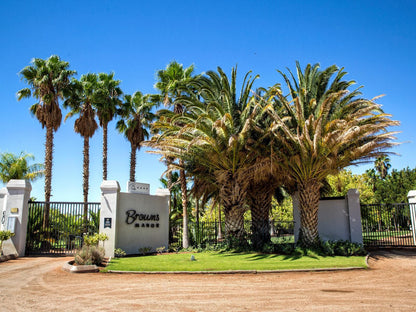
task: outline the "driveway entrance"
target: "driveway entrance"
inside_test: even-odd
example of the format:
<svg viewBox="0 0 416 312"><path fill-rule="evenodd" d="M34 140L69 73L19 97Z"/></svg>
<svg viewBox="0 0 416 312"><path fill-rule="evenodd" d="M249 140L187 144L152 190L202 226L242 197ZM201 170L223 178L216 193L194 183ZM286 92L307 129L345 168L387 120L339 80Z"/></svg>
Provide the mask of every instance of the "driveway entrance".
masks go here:
<svg viewBox="0 0 416 312"><path fill-rule="evenodd" d="M62 271L62 264L72 258L28 257L0 263L0 311L156 311L414 311L416 307L416 251L377 251L369 260L370 270L326 272L263 274L209 275L135 275L95 273L87 274L72 274Z"/></svg>

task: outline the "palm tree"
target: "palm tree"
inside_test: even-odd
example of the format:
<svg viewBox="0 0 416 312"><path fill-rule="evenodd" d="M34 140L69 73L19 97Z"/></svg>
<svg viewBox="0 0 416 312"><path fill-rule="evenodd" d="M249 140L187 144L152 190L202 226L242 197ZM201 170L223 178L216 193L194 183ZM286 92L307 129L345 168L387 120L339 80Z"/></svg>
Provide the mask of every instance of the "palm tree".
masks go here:
<svg viewBox="0 0 416 312"><path fill-rule="evenodd" d="M136 152L140 150L141 144L145 139L149 137L148 129L150 126L150 122L154 119L154 115L151 111L154 104L150 99L150 95L144 95L138 91L132 95L124 95L124 102L119 114L122 118L117 123L116 127L120 133L123 133L131 145L130 160L130 177L128 181L135 182L136 158Z"/></svg>
<svg viewBox="0 0 416 312"><path fill-rule="evenodd" d="M29 160L33 160L36 158L31 154L21 152L19 156L11 153L2 153L0 156L0 180L4 183L6 183L12 179L25 179L30 181L34 181L39 178L44 176L43 164L35 164L29 165Z"/></svg>
<svg viewBox="0 0 416 312"><path fill-rule="evenodd" d="M98 92L99 101L96 102L94 106L97 113L100 125L103 129L103 180L107 180L107 158L108 140L107 142L108 134L108 124L114 117L116 113L117 109L121 104L120 97L122 93L121 89L119 88L120 80L114 80L114 73L107 74L105 73L100 73L98 76Z"/></svg>
<svg viewBox="0 0 416 312"><path fill-rule="evenodd" d="M84 217L84 231L87 231L88 218L87 220L88 212L89 175L89 140L94 134L98 127L95 117L95 112L92 105L96 102L97 78L97 74L90 73L82 76L80 80L72 79L71 88L67 99L64 103L64 108L70 108L70 112L66 115L65 120L76 115L79 115L74 124L74 130L82 136L84 140L83 153L83 183Z"/></svg>
<svg viewBox="0 0 416 312"><path fill-rule="evenodd" d="M233 68L230 80L220 67L217 72L210 71L204 76L197 77L190 82L190 87L198 93L189 92L183 96L178 97L176 101L180 102L186 109L183 114L177 114L165 112L161 113L161 118L154 125L155 129L160 130L161 134L154 136L152 140L148 145L158 148L165 157L172 157L181 159L186 169L192 174L209 185L214 183L213 190L218 189L220 200L225 214L226 234L229 239L235 238L237 244L244 242L244 218L246 194L248 185L247 170L258 156L256 148L257 143L250 139L249 134L253 120L257 113L250 104L250 98L251 88L257 76L253 79L249 78L250 72L246 74L240 94L237 94L237 71Z"/></svg>
<svg viewBox="0 0 416 312"><path fill-rule="evenodd" d="M250 173L249 179L249 186L247 190L247 203L251 212L251 240L253 249L258 250L262 250L263 246L271 242L270 227L270 215L272 207L272 198L280 186L284 184L283 177L285 176L281 172L278 161L274 156L273 152L273 138L267 131L272 120L267 114L260 114L256 119L254 130L250 134L251 140L258 142L257 146L257 150L260 156L256 160L248 172ZM269 98L273 98L274 88L264 89L259 87L254 94L253 100L259 108L264 108Z"/></svg>
<svg viewBox="0 0 416 312"><path fill-rule="evenodd" d="M29 85L29 88L20 89L17 93L18 99L33 97L39 101L32 105L30 109L31 113L38 119L42 126L42 128L46 128L45 159L45 201L50 203L52 176L53 146L53 136L60 126L62 119L62 114L59 105L59 99L63 99L63 92L67 89L70 82L70 77L76 72L68 69L70 63L62 61L57 55L53 55L46 60L35 58L31 61L32 65L23 68L20 72L21 79ZM44 214L44 229L49 225L49 205L46 204Z"/></svg>
<svg viewBox="0 0 416 312"><path fill-rule="evenodd" d="M385 150L393 145L394 133L386 131L388 127L398 125L398 121L392 121L389 115L383 113L375 101L357 97L362 94L357 90L350 93L345 89L354 82L346 82L340 83L340 79L346 74L342 69L338 70L332 86L328 82L335 71L329 68L319 71L319 65L308 65L303 73L297 63L297 79L292 75L292 80L282 73L289 89L289 96L283 96L280 90L276 90L276 103L270 103L267 109L273 120L270 129L277 146L274 152L280 161L280 165L286 173L286 179L295 184L299 195L300 214L301 218L299 237L299 243L308 246L312 246L319 242L318 227L318 210L321 185L328 174L335 174L344 167L365 162L372 158L385 154ZM276 105L284 108L279 113L275 110Z"/></svg>
<svg viewBox="0 0 416 312"><path fill-rule="evenodd" d="M386 177L388 173L388 171L391 167L390 160L388 156L386 155L382 155L378 157L377 157L374 164L375 166L375 168L379 174L381 179L384 180Z"/></svg>
<svg viewBox="0 0 416 312"><path fill-rule="evenodd" d="M183 104L177 100L180 96L184 94L184 90L186 90L193 76L194 66L192 65L184 69L182 64L177 63L176 61L173 61L168 64L165 70L159 70L157 73L158 82L155 84L155 88L161 92L162 100L165 105L174 105L173 110L174 114L182 114L184 110ZM182 240L184 249L189 247L188 226L188 215L187 211L188 203L188 198L186 176L184 169L183 170L184 165L181 160L179 166L183 168L179 170L180 174L180 182L182 195L183 215L183 238ZM175 160L167 156L166 160L168 165ZM170 172L168 177L169 185L169 190L171 190L171 179Z"/></svg>

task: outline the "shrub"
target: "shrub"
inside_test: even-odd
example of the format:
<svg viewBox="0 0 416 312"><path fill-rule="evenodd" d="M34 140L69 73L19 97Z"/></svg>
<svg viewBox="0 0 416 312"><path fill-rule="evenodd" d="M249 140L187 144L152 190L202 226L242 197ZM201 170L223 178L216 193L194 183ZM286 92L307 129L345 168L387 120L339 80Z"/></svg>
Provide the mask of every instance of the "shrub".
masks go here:
<svg viewBox="0 0 416 312"><path fill-rule="evenodd" d="M107 235L103 233L96 233L93 235L85 235L84 238L84 244L88 246L97 246L99 242L100 241L104 241L109 239Z"/></svg>
<svg viewBox="0 0 416 312"><path fill-rule="evenodd" d="M104 248L95 246L88 245L84 245L80 250L78 250L75 256L75 263L79 265L100 265L102 262L104 258L105 253Z"/></svg>
<svg viewBox="0 0 416 312"><path fill-rule="evenodd" d="M75 263L79 265L90 265L94 264L96 265L100 265L104 258L105 252L104 248L98 246L99 241L103 241L108 240L108 235L104 234L95 233L94 235L85 235L83 239L84 239L84 244L80 250L78 250L75 256Z"/></svg>
<svg viewBox="0 0 416 312"><path fill-rule="evenodd" d="M321 246L322 250L326 255L333 256L345 256L364 255L367 253L362 244L355 243L347 241L324 241L326 242L322 242Z"/></svg>
<svg viewBox="0 0 416 312"><path fill-rule="evenodd" d="M152 247L142 247L138 249L139 252L143 255L144 255L151 252L152 251Z"/></svg>
<svg viewBox="0 0 416 312"><path fill-rule="evenodd" d="M114 253L115 257L120 258L126 256L126 252L120 248L118 248L114 250Z"/></svg>
<svg viewBox="0 0 416 312"><path fill-rule="evenodd" d="M165 252L166 248L165 246L161 246L161 247L156 248L156 252L159 254L163 254L161 253Z"/></svg>
<svg viewBox="0 0 416 312"><path fill-rule="evenodd" d="M3 242L9 239L15 235L15 234L10 231L0 231L0 255L3 255Z"/></svg>

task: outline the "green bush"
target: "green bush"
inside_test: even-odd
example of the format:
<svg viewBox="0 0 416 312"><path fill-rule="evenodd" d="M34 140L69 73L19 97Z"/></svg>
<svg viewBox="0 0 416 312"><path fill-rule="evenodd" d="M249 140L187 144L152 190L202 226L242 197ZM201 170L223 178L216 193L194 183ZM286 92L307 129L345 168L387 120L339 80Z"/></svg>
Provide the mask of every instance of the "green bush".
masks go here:
<svg viewBox="0 0 416 312"><path fill-rule="evenodd" d="M116 258L120 258L126 256L126 252L120 248L118 248L114 250L114 254Z"/></svg>
<svg viewBox="0 0 416 312"><path fill-rule="evenodd" d="M166 247L165 246L161 246L161 247L156 248L156 252L159 254L161 254L166 251Z"/></svg>
<svg viewBox="0 0 416 312"><path fill-rule="evenodd" d="M137 250L143 255L147 255L146 254L151 252L152 251L152 247L142 247Z"/></svg>
<svg viewBox="0 0 416 312"><path fill-rule="evenodd" d="M99 241L103 241L108 240L108 235L104 234L95 233L94 235L84 235L84 244L80 250L78 250L75 256L75 263L79 265L90 265L94 264L96 265L100 265L104 258L105 252L104 248L98 246Z"/></svg>
<svg viewBox="0 0 416 312"><path fill-rule="evenodd" d="M324 241L326 242L322 242L321 247L324 254L331 256L347 256L364 255L367 253L362 244L354 243L347 241Z"/></svg>
<svg viewBox="0 0 416 312"><path fill-rule="evenodd" d="M107 235L103 233L96 233L93 235L85 235L84 238L84 244L88 246L97 246L99 242L100 241L104 241L109 239Z"/></svg>
<svg viewBox="0 0 416 312"><path fill-rule="evenodd" d="M100 265L102 262L104 258L105 253L104 248L95 246L88 245L84 245L81 250L78 251L75 256L75 263L79 265Z"/></svg>
<svg viewBox="0 0 416 312"><path fill-rule="evenodd" d="M0 231L0 255L3 255L3 251L2 246L3 248L3 242L9 239L15 235L15 234L9 231Z"/></svg>

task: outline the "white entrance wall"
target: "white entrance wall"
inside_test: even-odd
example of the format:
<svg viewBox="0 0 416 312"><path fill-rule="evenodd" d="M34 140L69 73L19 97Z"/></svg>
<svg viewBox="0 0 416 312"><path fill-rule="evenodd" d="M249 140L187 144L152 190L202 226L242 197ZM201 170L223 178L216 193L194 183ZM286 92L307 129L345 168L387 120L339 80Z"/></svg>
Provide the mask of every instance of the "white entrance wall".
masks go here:
<svg viewBox="0 0 416 312"><path fill-rule="evenodd" d="M330 240L332 241L343 240L363 244L359 194L358 190L354 189L350 189L345 198L327 199L320 200L318 214L318 230L320 238L325 241ZM300 214L298 197L295 195L293 198L293 212L295 224L294 230L295 234L295 241L297 241L300 227Z"/></svg>
<svg viewBox="0 0 416 312"><path fill-rule="evenodd" d="M7 183L6 187L0 190L0 209L1 215L0 230L9 230L15 234L12 238L3 243L3 251L5 255L15 254L19 256L24 256L25 254L26 237L27 233L28 211L28 204L30 197L30 193L32 188L30 182L23 180L11 180Z"/></svg>
<svg viewBox="0 0 416 312"><path fill-rule="evenodd" d="M107 257L114 257L114 249L119 248L123 249L128 254L138 254L140 248L150 248L154 251L159 247L163 247L168 248L169 238L169 192L163 191L159 191L154 195L135 193L121 193L118 181L104 181L101 186L102 193L100 219L100 233L104 233L109 236L109 240L103 243Z"/></svg>
<svg viewBox="0 0 416 312"><path fill-rule="evenodd" d="M408 200L409 204L410 214L412 229L413 242L416 246L416 190L410 190L408 194Z"/></svg>

